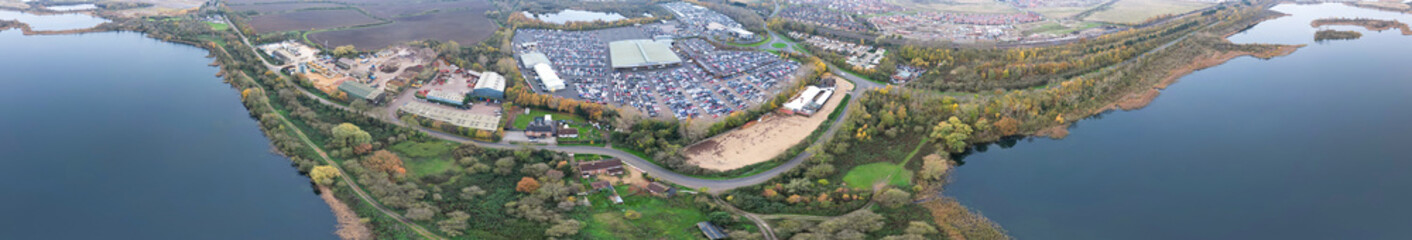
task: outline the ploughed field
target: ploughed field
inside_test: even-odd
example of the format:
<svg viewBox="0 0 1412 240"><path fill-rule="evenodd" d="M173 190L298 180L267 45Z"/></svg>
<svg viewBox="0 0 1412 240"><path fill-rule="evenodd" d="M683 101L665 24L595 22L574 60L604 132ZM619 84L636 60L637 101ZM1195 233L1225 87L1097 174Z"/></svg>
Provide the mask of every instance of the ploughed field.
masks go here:
<svg viewBox="0 0 1412 240"><path fill-rule="evenodd" d="M261 34L295 31L307 32L308 40L317 44L327 44L327 47L353 45L362 50L373 50L405 42L429 39L467 43L478 42L490 36L497 26L483 14L492 7L487 0L421 1L378 0L338 0L317 3L301 2L287 2L279 0L226 0L230 10L246 15L247 23Z"/></svg>
<svg viewBox="0 0 1412 240"><path fill-rule="evenodd" d="M479 42L490 36L497 26L482 14L488 5L482 3L483 7L470 10L452 11L404 17L393 18L393 23L363 28L313 33L308 36L310 40L319 43L326 43L330 46L354 45L360 50L378 49L403 42L428 39L433 39L441 41L455 41L459 43L466 44Z"/></svg>
<svg viewBox="0 0 1412 240"><path fill-rule="evenodd" d="M249 24L259 33L283 32L286 31L320 29L332 28L376 23L379 21L354 10L315 10L313 11L302 11L269 15L260 15L250 18Z"/></svg>

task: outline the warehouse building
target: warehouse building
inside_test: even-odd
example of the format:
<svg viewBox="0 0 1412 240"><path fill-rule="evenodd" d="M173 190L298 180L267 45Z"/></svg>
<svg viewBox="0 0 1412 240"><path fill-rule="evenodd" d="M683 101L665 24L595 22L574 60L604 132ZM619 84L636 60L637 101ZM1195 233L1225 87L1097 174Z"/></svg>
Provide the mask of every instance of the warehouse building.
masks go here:
<svg viewBox="0 0 1412 240"><path fill-rule="evenodd" d="M640 39L635 40L628 40L609 42L611 66L615 69L625 69L634 70L663 68L682 64L682 59L675 54L671 49L671 41Z"/></svg>
<svg viewBox="0 0 1412 240"><path fill-rule="evenodd" d="M338 87L338 89L347 93L349 97L359 98L371 101L376 100L384 92L379 89L375 89L368 85L357 82L358 81L344 80Z"/></svg>
<svg viewBox="0 0 1412 240"><path fill-rule="evenodd" d="M506 83L506 79L501 75L497 73L488 71L481 74L480 78L471 92L471 96L486 99L504 99L504 91Z"/></svg>
<svg viewBox="0 0 1412 240"><path fill-rule="evenodd" d="M465 96L464 94L447 91L437 90L430 90L426 95L426 99L429 101L437 102L454 106L463 106L465 102Z"/></svg>
<svg viewBox="0 0 1412 240"><path fill-rule="evenodd" d="M520 55L521 61L525 68L534 69L535 75L542 85L543 90L549 92L555 92L563 89L566 87L565 83L554 70L551 62L545 54L537 52Z"/></svg>

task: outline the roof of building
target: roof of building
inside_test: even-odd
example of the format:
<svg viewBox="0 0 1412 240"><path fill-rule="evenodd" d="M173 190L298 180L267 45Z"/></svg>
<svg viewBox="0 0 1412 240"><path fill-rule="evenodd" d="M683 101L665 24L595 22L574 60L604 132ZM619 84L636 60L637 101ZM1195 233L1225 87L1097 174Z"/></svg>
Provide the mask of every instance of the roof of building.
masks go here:
<svg viewBox="0 0 1412 240"><path fill-rule="evenodd" d="M531 132L554 132L554 126L552 123L540 120L536 120L529 123L530 124L526 127L526 131Z"/></svg>
<svg viewBox="0 0 1412 240"><path fill-rule="evenodd" d="M431 100L438 101L451 104L456 104L458 105L464 103L465 98L465 94L439 90L430 90L426 95L426 99Z"/></svg>
<svg viewBox="0 0 1412 240"><path fill-rule="evenodd" d="M578 167L580 171L589 171L606 169L615 168L622 168L622 161L618 159L611 159L609 160L603 160L586 162L582 162L578 163Z"/></svg>
<svg viewBox="0 0 1412 240"><path fill-rule="evenodd" d="M526 67L532 67L536 65L543 64L552 64L546 55L542 53L536 52L521 55L521 60Z"/></svg>
<svg viewBox="0 0 1412 240"><path fill-rule="evenodd" d="M562 127L556 132L560 135L565 135L567 134L576 135L579 133L578 129L569 127Z"/></svg>
<svg viewBox="0 0 1412 240"><path fill-rule="evenodd" d="M338 89L347 92L351 96L360 98L365 99L372 99L378 97L382 92L365 84L359 83L355 81L343 81L338 87Z"/></svg>
<svg viewBox="0 0 1412 240"><path fill-rule="evenodd" d="M602 189L612 187L611 183L607 181L598 181L590 184L593 190L594 189Z"/></svg>
<svg viewBox="0 0 1412 240"><path fill-rule="evenodd" d="M696 224L700 230L704 233L707 238L713 240L721 239L725 239L727 236L720 228L709 222L703 221Z"/></svg>
<svg viewBox="0 0 1412 240"><path fill-rule="evenodd" d="M672 52L670 41L663 41L643 39L630 40L615 41L609 43L612 68L627 68L673 64L681 63L682 59Z"/></svg>
<svg viewBox="0 0 1412 240"><path fill-rule="evenodd" d="M481 130L493 131L498 130L500 116L479 114L461 111L444 106L439 106L435 104L422 102L410 102L400 107L399 110L405 112L435 120L449 123L458 126Z"/></svg>
<svg viewBox="0 0 1412 240"><path fill-rule="evenodd" d="M555 91L563 89L565 86L564 82L557 74L549 64L538 64L534 65L534 69L540 80L544 85L548 91Z"/></svg>
<svg viewBox="0 0 1412 240"><path fill-rule="evenodd" d="M671 187L661 183L662 182L653 182L647 186L648 191L652 192L653 193L665 193L671 191L672 189Z"/></svg>
<svg viewBox="0 0 1412 240"><path fill-rule="evenodd" d="M480 90L481 89L488 89L498 91L504 91L506 80L504 77L497 73L488 71L481 74L480 78L475 85L474 89Z"/></svg>
<svg viewBox="0 0 1412 240"><path fill-rule="evenodd" d="M792 100L784 104L783 107L795 110L802 109L816 97L823 89L811 85L801 92L799 96Z"/></svg>

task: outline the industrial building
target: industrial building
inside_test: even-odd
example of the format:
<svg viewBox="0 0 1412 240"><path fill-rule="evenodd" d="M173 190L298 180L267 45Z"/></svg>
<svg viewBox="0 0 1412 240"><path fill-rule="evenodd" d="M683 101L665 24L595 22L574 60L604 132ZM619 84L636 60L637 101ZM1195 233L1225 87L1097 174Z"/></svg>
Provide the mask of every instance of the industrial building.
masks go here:
<svg viewBox="0 0 1412 240"><path fill-rule="evenodd" d="M497 73L488 71L481 74L479 79L471 92L471 96L487 99L504 99L504 92L506 83L506 79L501 75Z"/></svg>
<svg viewBox="0 0 1412 240"><path fill-rule="evenodd" d="M550 61L546 55L542 53L537 52L521 55L521 61L525 67L533 69L538 79L546 92L555 92L563 89L566 87L565 83L554 70Z"/></svg>
<svg viewBox="0 0 1412 240"><path fill-rule="evenodd" d="M798 96L782 105L781 111L787 114L796 114L810 116L825 104L832 95L834 90L833 88L820 88L816 86L809 86L804 90Z"/></svg>
<svg viewBox="0 0 1412 240"><path fill-rule="evenodd" d="M344 80L338 87L338 89L347 93L349 97L364 99L369 101L376 100L384 92L380 89L375 89L370 86L354 81Z"/></svg>
<svg viewBox="0 0 1412 240"><path fill-rule="evenodd" d="M611 64L613 69L627 69L634 70L663 68L682 64L682 59L675 54L671 49L671 41L659 40L638 39L632 40L613 41L609 43Z"/></svg>
<svg viewBox="0 0 1412 240"><path fill-rule="evenodd" d="M473 113L434 104L421 102L410 102L398 108L400 111L451 124L457 126L480 130L493 131L497 131L500 120L500 116Z"/></svg>
<svg viewBox="0 0 1412 240"><path fill-rule="evenodd" d="M465 95L460 93L438 90L430 90L426 95L426 99L429 101L437 102L454 106L463 106L465 102Z"/></svg>

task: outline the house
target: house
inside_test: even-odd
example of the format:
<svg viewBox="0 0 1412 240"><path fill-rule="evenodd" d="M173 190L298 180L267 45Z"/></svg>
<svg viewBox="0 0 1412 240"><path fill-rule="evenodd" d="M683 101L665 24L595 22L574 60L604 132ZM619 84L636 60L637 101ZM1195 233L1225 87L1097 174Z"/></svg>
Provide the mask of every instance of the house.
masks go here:
<svg viewBox="0 0 1412 240"><path fill-rule="evenodd" d="M558 129L556 136L560 138L577 138L579 133L578 129L570 127L564 126Z"/></svg>
<svg viewBox="0 0 1412 240"><path fill-rule="evenodd" d="M535 119L526 127L525 132L528 137L535 138L540 138L553 137L556 133L556 129L550 116L546 115L545 117Z"/></svg>
<svg viewBox="0 0 1412 240"><path fill-rule="evenodd" d="M602 190L613 187L611 183L607 181L599 181L595 182L589 184L593 190Z"/></svg>
<svg viewBox="0 0 1412 240"><path fill-rule="evenodd" d="M576 167L583 178L587 178L593 175L603 174L614 175L620 175L624 173L622 161L618 159L611 159L609 160L603 160L578 163Z"/></svg>
<svg viewBox="0 0 1412 240"><path fill-rule="evenodd" d="M728 237L720 228L709 222L702 221L696 224L697 226L704 234L708 239L713 240L724 239Z"/></svg>
<svg viewBox="0 0 1412 240"><path fill-rule="evenodd" d="M648 191L655 196L664 197L671 197L676 193L676 189L660 182L653 182L646 187Z"/></svg>

